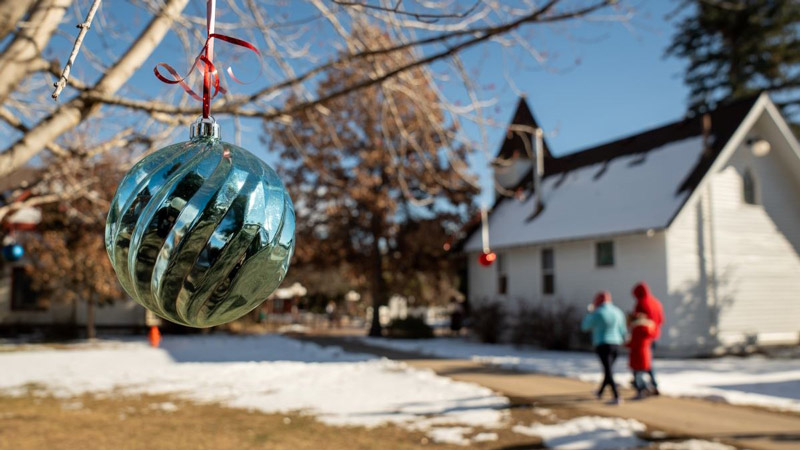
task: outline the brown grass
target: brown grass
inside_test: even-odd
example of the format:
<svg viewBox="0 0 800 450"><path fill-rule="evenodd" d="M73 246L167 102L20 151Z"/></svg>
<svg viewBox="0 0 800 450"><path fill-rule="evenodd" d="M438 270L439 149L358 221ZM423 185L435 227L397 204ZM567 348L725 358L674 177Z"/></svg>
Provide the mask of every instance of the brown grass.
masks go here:
<svg viewBox="0 0 800 450"><path fill-rule="evenodd" d="M0 449L111 449L115 450L142 449L354 449L466 448L432 443L423 433L409 431L393 426L386 426L370 429L358 427L329 427L311 417L299 414L270 414L224 407L213 404L196 404L165 396L84 396L66 399L44 396L32 385L28 394L18 397L0 396ZM476 431L493 431L499 434L499 441L475 443L470 448L541 448L541 442L536 438L513 434L509 429ZM512 409L512 424L544 420L526 407ZM177 406L177 410L169 411L161 408L168 402Z"/></svg>

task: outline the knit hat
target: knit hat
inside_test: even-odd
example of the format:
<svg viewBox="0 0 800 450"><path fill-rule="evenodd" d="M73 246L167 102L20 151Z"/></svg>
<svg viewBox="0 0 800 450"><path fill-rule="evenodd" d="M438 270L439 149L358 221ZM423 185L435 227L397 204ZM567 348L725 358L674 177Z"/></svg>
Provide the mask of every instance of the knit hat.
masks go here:
<svg viewBox="0 0 800 450"><path fill-rule="evenodd" d="M611 294L607 291L600 291L595 297L593 303L595 307L597 307L601 306L601 305L611 301Z"/></svg>

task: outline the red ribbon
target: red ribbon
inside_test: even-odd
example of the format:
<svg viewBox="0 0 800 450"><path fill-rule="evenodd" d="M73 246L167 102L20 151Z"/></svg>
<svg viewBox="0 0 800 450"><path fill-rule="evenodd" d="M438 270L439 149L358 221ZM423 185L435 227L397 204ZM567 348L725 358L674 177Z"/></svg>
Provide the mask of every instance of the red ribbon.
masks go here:
<svg viewBox="0 0 800 450"><path fill-rule="evenodd" d="M186 75L182 76L171 66L166 63L158 63L154 68L154 74L161 81L168 84L178 84L193 98L203 103L203 117L209 117L210 101L220 93L224 94L228 92L220 83L220 76L215 65L205 54L212 39L218 39L231 44L245 48L254 52L260 59L261 55L257 48L249 42L226 35L211 33L207 38L203 47ZM199 66L202 66L204 77L204 87L202 96L193 90L186 81L193 70ZM225 70L235 82L241 84L247 84L236 77L231 66ZM164 68L173 78L166 76L160 72L159 68Z"/></svg>

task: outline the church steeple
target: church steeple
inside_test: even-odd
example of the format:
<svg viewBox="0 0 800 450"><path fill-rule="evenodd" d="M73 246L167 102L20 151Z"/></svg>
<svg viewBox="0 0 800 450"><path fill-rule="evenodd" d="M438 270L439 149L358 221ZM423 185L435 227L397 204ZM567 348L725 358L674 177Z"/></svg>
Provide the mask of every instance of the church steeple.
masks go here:
<svg viewBox="0 0 800 450"><path fill-rule="evenodd" d="M525 178L532 179L535 158L535 130L540 128L525 98L520 96L515 112L507 129L506 136L495 159L492 164L494 168L495 179L498 184L505 189L517 189ZM543 155L539 159L546 168L548 160L552 159L546 140L542 136L541 141Z"/></svg>
<svg viewBox="0 0 800 450"><path fill-rule="evenodd" d="M497 155L497 159L509 159L513 158L515 154L522 157L529 157L528 152L533 135L532 130L540 127L534 116L525 96L519 98L516 109L507 129L505 139ZM552 157L546 139L543 140L544 154L544 158L548 159Z"/></svg>

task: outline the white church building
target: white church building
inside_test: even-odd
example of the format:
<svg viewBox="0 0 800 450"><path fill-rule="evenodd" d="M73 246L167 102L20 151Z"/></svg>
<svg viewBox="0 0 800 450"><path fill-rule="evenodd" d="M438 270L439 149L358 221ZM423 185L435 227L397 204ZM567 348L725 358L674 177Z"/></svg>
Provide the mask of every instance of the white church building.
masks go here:
<svg viewBox="0 0 800 450"><path fill-rule="evenodd" d="M561 157L551 156L544 141L539 147L529 131L538 127L525 101L521 100L495 164L496 181L519 195L499 197L488 216L488 241L498 260L486 268L477 261L484 245L480 229L473 230L461 244L468 256L468 296L473 306L488 301L503 301L511 311L521 302L574 303L583 309L600 289L610 291L616 304L628 312L634 306L631 289L637 281L646 281L665 307L665 322L659 346L664 353L687 355L709 354L746 345L800 344L800 146L780 113L766 93L754 98L731 103L705 115L689 118ZM540 155L540 170L536 170L536 154Z"/></svg>

